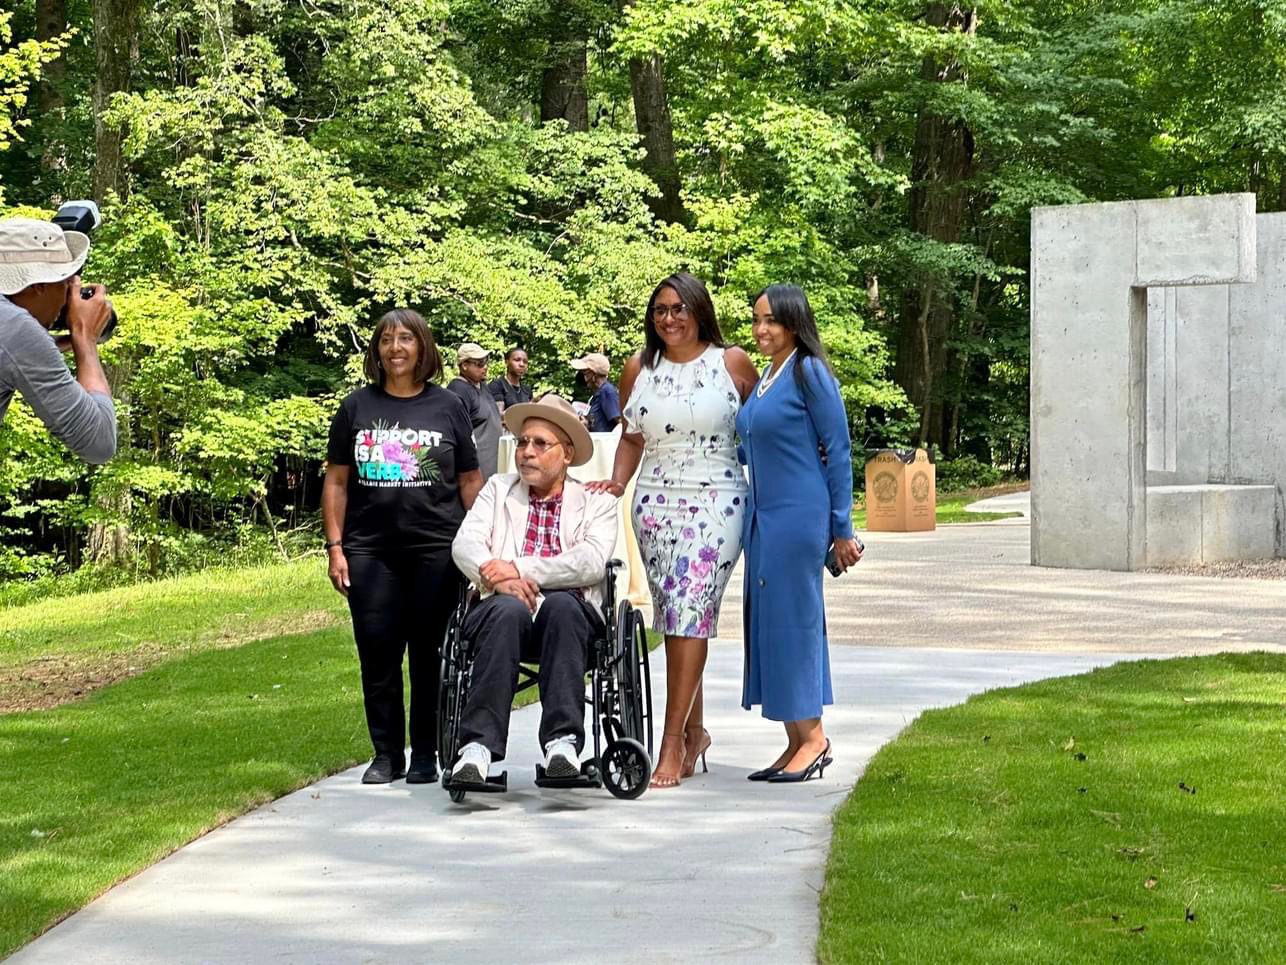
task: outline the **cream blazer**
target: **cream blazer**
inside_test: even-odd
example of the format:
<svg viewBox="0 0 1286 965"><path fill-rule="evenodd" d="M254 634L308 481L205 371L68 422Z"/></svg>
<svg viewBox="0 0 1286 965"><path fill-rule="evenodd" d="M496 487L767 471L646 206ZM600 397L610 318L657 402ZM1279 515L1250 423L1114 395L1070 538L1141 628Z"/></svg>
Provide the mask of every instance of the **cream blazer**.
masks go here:
<svg viewBox="0 0 1286 965"><path fill-rule="evenodd" d="M495 474L486 481L452 543L452 559L465 578L481 589L480 566L493 559L512 561L522 577L531 580L544 590L581 588L588 603L600 609L602 602L602 588L607 563L616 547L618 499L608 493L589 493L581 482L568 477L564 484L560 523L561 554L553 557L521 556L526 531L530 490L517 473Z"/></svg>

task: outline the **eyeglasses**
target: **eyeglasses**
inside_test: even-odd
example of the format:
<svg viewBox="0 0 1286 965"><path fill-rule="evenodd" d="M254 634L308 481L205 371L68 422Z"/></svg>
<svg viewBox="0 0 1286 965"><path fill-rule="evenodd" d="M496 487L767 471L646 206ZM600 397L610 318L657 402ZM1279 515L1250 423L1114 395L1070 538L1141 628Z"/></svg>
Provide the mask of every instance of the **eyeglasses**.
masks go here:
<svg viewBox="0 0 1286 965"><path fill-rule="evenodd" d="M516 451L521 451L530 446L535 452L539 456L543 455L552 448L563 445L560 441L552 441L526 436L521 436L516 438Z"/></svg>
<svg viewBox="0 0 1286 965"><path fill-rule="evenodd" d="M663 321L667 316L671 316L677 320L686 319L689 315L689 307L681 303L675 306L661 305L654 305L652 311L653 319L659 321Z"/></svg>

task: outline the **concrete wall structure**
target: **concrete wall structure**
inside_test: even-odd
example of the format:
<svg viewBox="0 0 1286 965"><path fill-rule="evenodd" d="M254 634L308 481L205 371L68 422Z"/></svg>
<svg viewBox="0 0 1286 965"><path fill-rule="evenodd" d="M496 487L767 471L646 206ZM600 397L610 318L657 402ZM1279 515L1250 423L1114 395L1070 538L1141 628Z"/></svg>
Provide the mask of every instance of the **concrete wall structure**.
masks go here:
<svg viewBox="0 0 1286 965"><path fill-rule="evenodd" d="M1038 565L1129 570L1165 563L1283 555L1283 487L1286 471L1286 215L1255 215L1253 194L1035 209L1032 218L1032 560Z"/></svg>

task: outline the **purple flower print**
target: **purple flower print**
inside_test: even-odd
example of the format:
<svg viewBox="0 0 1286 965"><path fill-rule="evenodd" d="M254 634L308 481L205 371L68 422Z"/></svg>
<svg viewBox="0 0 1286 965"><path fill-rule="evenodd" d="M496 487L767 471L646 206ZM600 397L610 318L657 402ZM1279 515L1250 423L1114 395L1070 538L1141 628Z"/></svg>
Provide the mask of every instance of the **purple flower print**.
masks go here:
<svg viewBox="0 0 1286 965"><path fill-rule="evenodd" d="M677 584L675 579L673 576L667 575L662 582L662 589L666 592L670 592L674 590Z"/></svg>
<svg viewBox="0 0 1286 965"><path fill-rule="evenodd" d="M710 563L717 562L719 555L718 550L710 546L702 546L699 552L699 557L703 562Z"/></svg>
<svg viewBox="0 0 1286 965"><path fill-rule="evenodd" d="M675 570L675 575L682 577L687 573L690 564L690 560L688 556L680 556L676 563Z"/></svg>
<svg viewBox="0 0 1286 965"><path fill-rule="evenodd" d="M655 529L659 528L659 523L656 517L651 515L644 517L643 522L646 529Z"/></svg>
<svg viewBox="0 0 1286 965"><path fill-rule="evenodd" d="M392 463L398 465L400 470L400 479L405 480L413 480L417 478L419 473L419 464L414 455L404 450L400 442L396 441L387 441L380 446L385 463Z"/></svg>
<svg viewBox="0 0 1286 965"><path fill-rule="evenodd" d="M683 538L691 540L696 538L696 530L692 527L688 526L683 528L682 532Z"/></svg>
<svg viewBox="0 0 1286 965"><path fill-rule="evenodd" d="M673 606L667 607L665 615L666 619L666 628L668 632L673 632L677 629L678 623L678 612Z"/></svg>
<svg viewBox="0 0 1286 965"><path fill-rule="evenodd" d="M658 494L656 497L656 504L665 504L666 500L664 494Z"/></svg>

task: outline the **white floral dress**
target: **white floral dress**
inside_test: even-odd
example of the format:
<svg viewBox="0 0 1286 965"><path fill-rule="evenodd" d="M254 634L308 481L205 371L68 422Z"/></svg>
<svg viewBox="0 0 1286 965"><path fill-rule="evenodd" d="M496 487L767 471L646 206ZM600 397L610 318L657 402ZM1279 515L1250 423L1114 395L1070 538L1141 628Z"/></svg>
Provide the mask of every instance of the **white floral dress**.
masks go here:
<svg viewBox="0 0 1286 965"><path fill-rule="evenodd" d="M623 413L632 431L643 433L644 452L635 491L632 519L645 565L654 606L654 630L671 635L707 638L714 635L723 592L740 552L748 486L737 459L735 425L741 399L724 363L724 349L711 345L700 357L681 364L659 357L655 369L642 368Z"/></svg>

